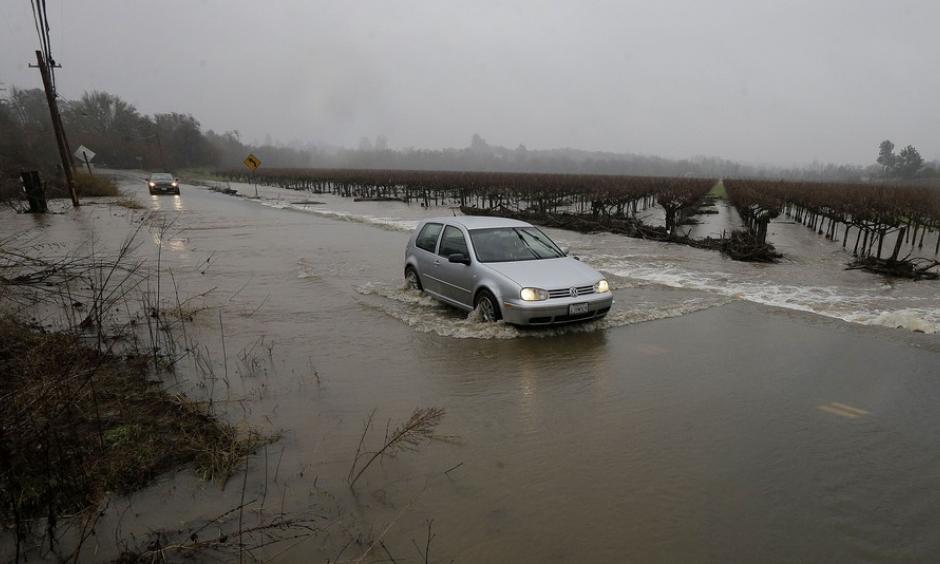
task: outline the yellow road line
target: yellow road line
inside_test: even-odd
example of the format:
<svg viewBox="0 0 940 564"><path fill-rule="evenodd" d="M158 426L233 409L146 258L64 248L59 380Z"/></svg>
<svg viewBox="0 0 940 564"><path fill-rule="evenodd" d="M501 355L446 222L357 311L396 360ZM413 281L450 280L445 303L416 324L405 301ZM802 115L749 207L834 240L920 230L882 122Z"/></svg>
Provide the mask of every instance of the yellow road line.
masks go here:
<svg viewBox="0 0 940 564"><path fill-rule="evenodd" d="M861 416L861 415L850 411L842 410L831 405L819 405L818 409L837 415L849 418L857 418Z"/></svg>
<svg viewBox="0 0 940 564"><path fill-rule="evenodd" d="M866 415L870 413L862 409L858 408L845 404L837 402L832 402L828 405L856 413L860 415Z"/></svg>

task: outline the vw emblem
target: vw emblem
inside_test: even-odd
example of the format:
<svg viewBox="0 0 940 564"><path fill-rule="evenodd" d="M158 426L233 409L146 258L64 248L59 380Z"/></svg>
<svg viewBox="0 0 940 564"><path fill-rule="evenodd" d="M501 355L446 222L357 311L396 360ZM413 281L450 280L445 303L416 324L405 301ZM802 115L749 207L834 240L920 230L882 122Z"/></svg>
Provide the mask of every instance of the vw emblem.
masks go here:
<svg viewBox="0 0 940 564"><path fill-rule="evenodd" d="M576 287L572 287L569 289L569 293L571 297L576 297L579 295L578 290Z"/></svg>

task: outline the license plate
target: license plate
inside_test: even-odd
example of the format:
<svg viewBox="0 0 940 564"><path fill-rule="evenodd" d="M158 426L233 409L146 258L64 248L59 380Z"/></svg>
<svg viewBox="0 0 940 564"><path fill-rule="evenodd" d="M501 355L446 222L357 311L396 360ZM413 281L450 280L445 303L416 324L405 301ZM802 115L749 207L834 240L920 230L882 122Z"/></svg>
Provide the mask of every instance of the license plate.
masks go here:
<svg viewBox="0 0 940 564"><path fill-rule="evenodd" d="M587 313L589 310L589 303L580 303L578 304L573 304L569 306L569 315L575 315Z"/></svg>

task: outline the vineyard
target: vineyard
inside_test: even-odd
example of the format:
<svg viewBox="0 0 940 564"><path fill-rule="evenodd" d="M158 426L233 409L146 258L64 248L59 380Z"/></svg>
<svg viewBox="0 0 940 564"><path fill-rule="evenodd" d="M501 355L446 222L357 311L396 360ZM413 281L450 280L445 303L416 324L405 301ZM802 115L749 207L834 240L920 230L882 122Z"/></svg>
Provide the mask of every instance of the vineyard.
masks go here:
<svg viewBox="0 0 940 564"><path fill-rule="evenodd" d="M758 245L748 233L743 231L727 238L696 240L681 231L708 201L707 195L716 182L710 179L624 176L431 171L328 169L267 169L253 178L242 170L223 171L217 175L229 180L241 182L254 181L283 188L349 197L361 201L400 201L425 206L457 206L465 214L494 215L519 219L540 225L584 232L608 232L658 241L666 241L719 250L738 260L772 260L777 256L768 245ZM658 207L663 213L663 225L648 225L639 218L640 213Z"/></svg>
<svg viewBox="0 0 940 564"><path fill-rule="evenodd" d="M726 180L725 185L731 202L739 212L747 228L760 240L766 240L768 223L782 213L828 240L840 243L847 250L851 244L853 260L848 266L889 275L918 279L937 279L940 263L934 258L926 258L931 249L925 247L925 240L933 240L932 255L940 255L940 189L927 187L825 183L741 180Z"/></svg>
<svg viewBox="0 0 940 564"><path fill-rule="evenodd" d="M606 222L614 218L625 218L654 204L658 194L667 197L673 210L694 205L714 184L713 180L618 176L432 171L331 169L269 169L255 175L256 182L290 189L332 194L363 200L396 200L425 206L456 205L481 209L505 209L552 214L567 213L592 216L597 222ZM251 182L251 176L242 171L225 171L219 175L233 181Z"/></svg>
<svg viewBox="0 0 940 564"><path fill-rule="evenodd" d="M916 279L937 277L938 261L922 257L925 241L935 241L933 255L940 254L940 189L923 187L751 180L724 180L729 201L738 212L745 228L716 238L693 239L682 227L696 222L692 217L706 212L716 180L696 178L433 171L332 169L265 169L252 176L241 170L221 171L217 176L237 182L252 182L321 194L331 194L363 201L399 201L424 206L457 206L464 214L509 216L536 224L585 232L608 232L717 250L738 261L775 262L780 256L768 239L768 225L783 214L847 248L850 242L854 259L848 267ZM645 224L640 213L655 208L662 212L663 224Z"/></svg>

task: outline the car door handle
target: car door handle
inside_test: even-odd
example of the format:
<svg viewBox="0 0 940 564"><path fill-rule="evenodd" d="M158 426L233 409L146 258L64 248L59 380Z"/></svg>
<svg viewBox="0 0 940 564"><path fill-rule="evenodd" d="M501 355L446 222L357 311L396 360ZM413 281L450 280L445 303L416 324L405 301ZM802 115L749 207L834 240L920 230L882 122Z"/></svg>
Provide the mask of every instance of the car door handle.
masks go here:
<svg viewBox="0 0 940 564"><path fill-rule="evenodd" d="M435 260L434 263L435 266L437 266L441 263L440 262L439 260Z"/></svg>

